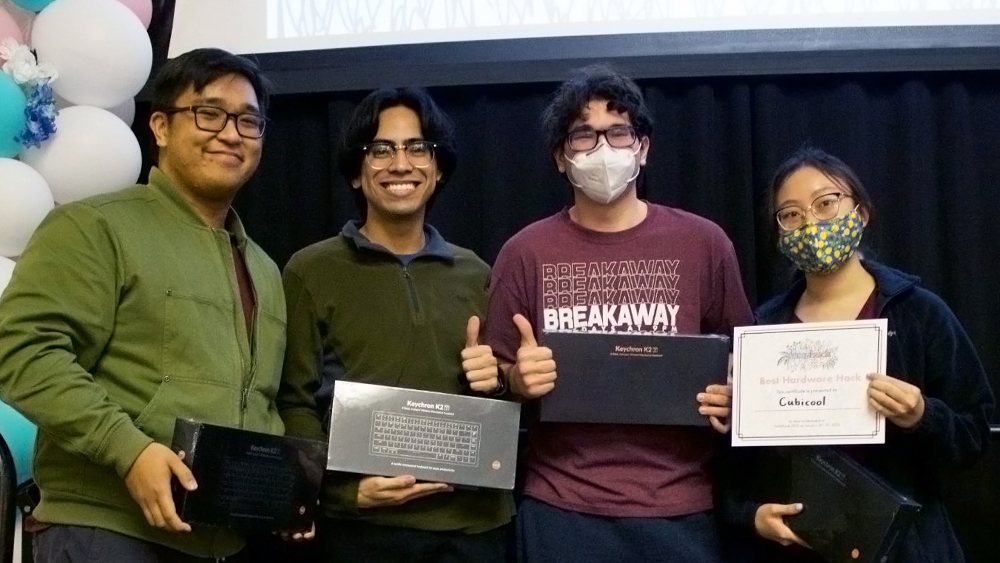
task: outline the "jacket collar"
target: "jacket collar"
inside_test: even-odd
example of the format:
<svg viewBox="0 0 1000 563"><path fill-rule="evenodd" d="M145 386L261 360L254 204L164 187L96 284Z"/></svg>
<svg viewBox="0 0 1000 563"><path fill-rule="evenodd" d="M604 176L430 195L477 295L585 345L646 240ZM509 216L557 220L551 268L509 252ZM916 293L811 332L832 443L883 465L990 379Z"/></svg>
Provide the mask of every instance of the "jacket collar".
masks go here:
<svg viewBox="0 0 1000 563"><path fill-rule="evenodd" d="M148 186L169 209L173 214L186 223L205 229L216 230L208 226L162 170L154 165L149 171ZM247 240L246 232L241 220L235 210L230 208L225 221L225 228L241 247Z"/></svg>
<svg viewBox="0 0 1000 563"><path fill-rule="evenodd" d="M414 255L414 258L427 257L453 262L454 256L446 241L434 227L425 223L423 227L425 238L424 247ZM384 247L369 240L360 230L362 223L356 220L347 222L342 230L342 234L353 243L357 249L369 251L395 257L396 255Z"/></svg>
<svg viewBox="0 0 1000 563"><path fill-rule="evenodd" d="M919 277L906 273L871 260L862 259L861 264L875 279L877 295L876 300L877 313L881 313L884 306L893 298L918 285L920 281ZM801 272L797 272L794 281L789 289L768 301L757 310L757 321L771 323L778 319L790 319L795 305L805 288L805 277Z"/></svg>

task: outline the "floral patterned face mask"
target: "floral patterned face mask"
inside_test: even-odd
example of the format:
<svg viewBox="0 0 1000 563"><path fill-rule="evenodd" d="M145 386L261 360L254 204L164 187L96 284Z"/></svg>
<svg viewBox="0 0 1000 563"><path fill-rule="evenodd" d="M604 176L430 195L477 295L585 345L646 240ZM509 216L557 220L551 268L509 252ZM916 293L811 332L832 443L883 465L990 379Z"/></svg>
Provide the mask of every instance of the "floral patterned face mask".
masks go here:
<svg viewBox="0 0 1000 563"><path fill-rule="evenodd" d="M843 217L804 225L797 229L782 233L778 245L781 252L795 264L797 268L805 273L822 274L833 272L846 262L857 250L862 236L863 226L856 208Z"/></svg>

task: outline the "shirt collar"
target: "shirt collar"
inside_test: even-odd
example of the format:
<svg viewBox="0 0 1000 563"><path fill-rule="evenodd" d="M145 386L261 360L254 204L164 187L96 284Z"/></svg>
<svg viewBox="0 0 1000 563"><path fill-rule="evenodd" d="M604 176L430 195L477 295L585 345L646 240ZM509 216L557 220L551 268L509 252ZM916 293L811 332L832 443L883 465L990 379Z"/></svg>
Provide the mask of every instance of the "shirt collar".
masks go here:
<svg viewBox="0 0 1000 563"><path fill-rule="evenodd" d="M433 226L425 223L423 229L425 240L423 248L414 255L414 259L429 257L450 262L454 261L454 255L445 240ZM356 220L347 222L342 230L342 234L354 243L357 248L394 256L396 255L384 247L369 240L360 230L362 223Z"/></svg>
<svg viewBox="0 0 1000 563"><path fill-rule="evenodd" d="M170 179L159 167L153 166L149 171L148 186L166 203L173 213L186 222L204 228L210 228L204 221ZM235 210L231 206L225 220L225 228L235 240L238 245L242 246L247 241L247 235L243 224Z"/></svg>

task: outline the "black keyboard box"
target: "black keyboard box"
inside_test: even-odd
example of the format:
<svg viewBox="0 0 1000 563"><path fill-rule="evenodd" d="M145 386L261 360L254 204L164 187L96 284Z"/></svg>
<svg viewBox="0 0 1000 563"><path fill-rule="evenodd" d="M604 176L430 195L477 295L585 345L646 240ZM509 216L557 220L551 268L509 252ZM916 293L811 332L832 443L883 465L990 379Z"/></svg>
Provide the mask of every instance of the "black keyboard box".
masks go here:
<svg viewBox="0 0 1000 563"><path fill-rule="evenodd" d="M698 412L697 394L711 384L726 384L730 349L728 337L716 335L548 332L542 336L542 344L550 348L557 366L558 377L553 390L540 400L540 420L544 422L707 426L710 419Z"/></svg>
<svg viewBox="0 0 1000 563"><path fill-rule="evenodd" d="M520 407L516 402L343 381L335 383L332 405L327 469L369 475L395 476L412 475L419 480L509 490L514 487Z"/></svg>
<svg viewBox="0 0 1000 563"><path fill-rule="evenodd" d="M785 518L787 525L829 563L882 563L890 559L921 506L912 499L899 493L873 473L840 451L829 447L782 448L784 469L770 474L770 479L783 479L784 483L772 483L772 487L786 491L780 502L804 504L801 514Z"/></svg>
<svg viewBox="0 0 1000 563"><path fill-rule="evenodd" d="M174 500L179 517L187 523L240 529L307 530L312 524L324 468L326 444L318 441L279 436L183 419L176 419L172 447L175 452L184 452L183 461L191 470L198 484L196 491L187 491L174 479Z"/></svg>

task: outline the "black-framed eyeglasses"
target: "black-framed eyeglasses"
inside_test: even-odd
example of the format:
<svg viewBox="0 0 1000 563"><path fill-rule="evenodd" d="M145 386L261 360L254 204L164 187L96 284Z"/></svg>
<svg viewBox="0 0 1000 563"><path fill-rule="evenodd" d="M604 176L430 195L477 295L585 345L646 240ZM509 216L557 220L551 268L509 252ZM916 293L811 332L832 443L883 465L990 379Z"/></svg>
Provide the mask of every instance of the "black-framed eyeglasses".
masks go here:
<svg viewBox="0 0 1000 563"><path fill-rule="evenodd" d="M390 167L398 151L403 150L407 161L413 166L419 168L429 167L434 158L434 150L438 145L428 140L410 140L401 145L396 145L386 141L376 141L360 147L369 166L375 170L381 170Z"/></svg>
<svg viewBox="0 0 1000 563"><path fill-rule="evenodd" d="M231 118L235 121L237 133L242 137L256 139L263 136L267 118L255 113L231 113L219 107L204 105L194 105L185 107L167 108L160 111L166 114L190 111L194 113L196 127L205 131L218 133L224 130Z"/></svg>
<svg viewBox="0 0 1000 563"><path fill-rule="evenodd" d="M613 148L627 148L632 146L638 137L634 128L629 125L615 125L606 129L598 130L587 127L579 128L569 132L566 137L566 146L574 151L588 151L596 148L600 135L604 136L608 145Z"/></svg>
<svg viewBox="0 0 1000 563"><path fill-rule="evenodd" d="M843 198L854 198L851 194L835 192L822 195L816 198L809 207L804 209L798 206L788 206L778 210L775 216L779 226L786 231L794 231L807 223L807 211L818 221L824 221L832 219L840 213L840 203Z"/></svg>

